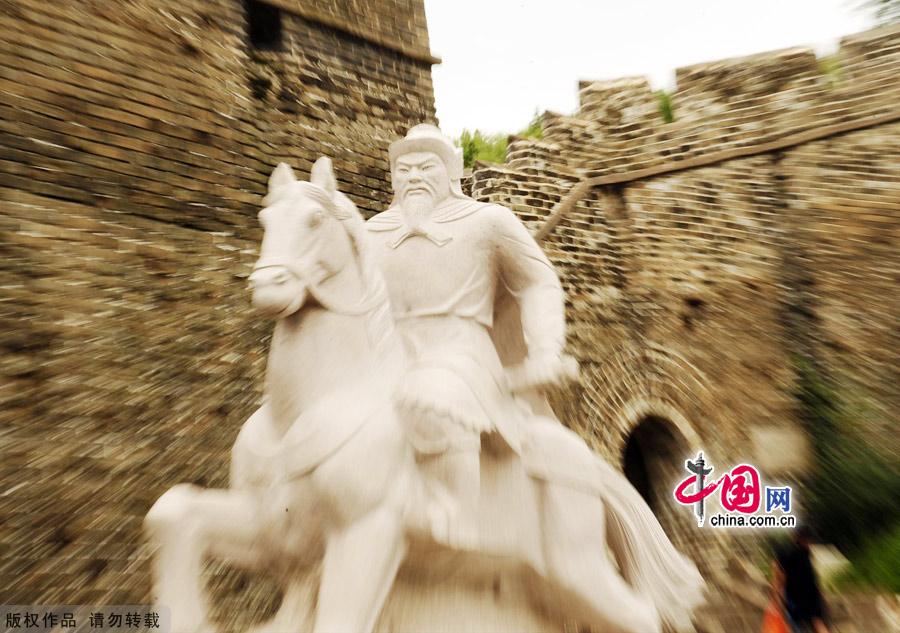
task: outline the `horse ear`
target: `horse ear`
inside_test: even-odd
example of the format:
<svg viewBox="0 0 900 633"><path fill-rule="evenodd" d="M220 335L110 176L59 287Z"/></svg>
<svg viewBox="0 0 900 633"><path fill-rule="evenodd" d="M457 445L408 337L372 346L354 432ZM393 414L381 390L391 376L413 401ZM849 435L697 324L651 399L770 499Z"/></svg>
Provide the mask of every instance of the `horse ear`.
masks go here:
<svg viewBox="0 0 900 633"><path fill-rule="evenodd" d="M269 177L269 195L273 194L278 189L297 181L297 177L294 174L294 170L286 163L278 163L278 165Z"/></svg>
<svg viewBox="0 0 900 633"><path fill-rule="evenodd" d="M332 162L330 158L323 156L316 160L312 167L310 175L310 182L322 188L332 197L337 189L336 179L333 172Z"/></svg>

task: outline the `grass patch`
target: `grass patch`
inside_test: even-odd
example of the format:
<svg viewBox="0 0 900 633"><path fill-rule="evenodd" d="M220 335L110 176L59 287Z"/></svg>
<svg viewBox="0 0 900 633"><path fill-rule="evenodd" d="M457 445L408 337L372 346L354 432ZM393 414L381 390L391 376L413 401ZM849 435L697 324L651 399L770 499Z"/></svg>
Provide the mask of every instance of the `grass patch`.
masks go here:
<svg viewBox="0 0 900 633"><path fill-rule="evenodd" d="M660 115L665 123L671 123L675 121L671 94L664 90L660 90L655 93L658 101Z"/></svg>

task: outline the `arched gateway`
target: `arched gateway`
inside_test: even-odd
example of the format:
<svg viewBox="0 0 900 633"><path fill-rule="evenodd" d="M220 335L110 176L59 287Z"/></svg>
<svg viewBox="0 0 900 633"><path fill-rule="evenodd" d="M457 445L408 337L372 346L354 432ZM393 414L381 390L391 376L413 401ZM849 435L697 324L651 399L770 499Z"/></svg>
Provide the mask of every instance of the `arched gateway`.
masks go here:
<svg viewBox="0 0 900 633"><path fill-rule="evenodd" d="M699 439L688 422L677 411L665 406L643 406L633 411L632 423L621 447L620 457L623 471L628 479L646 501L669 537L678 548L696 561L705 559L701 554L703 537L693 520L691 514L674 502L673 493L675 487L687 474L684 467L685 460L701 448Z"/></svg>

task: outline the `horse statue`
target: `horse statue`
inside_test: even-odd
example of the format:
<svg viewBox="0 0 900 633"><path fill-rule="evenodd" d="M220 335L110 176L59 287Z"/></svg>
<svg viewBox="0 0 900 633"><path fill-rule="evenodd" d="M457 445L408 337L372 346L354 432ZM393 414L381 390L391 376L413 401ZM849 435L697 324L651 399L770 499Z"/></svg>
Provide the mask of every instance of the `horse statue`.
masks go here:
<svg viewBox="0 0 900 633"><path fill-rule="evenodd" d="M375 628L402 565L427 570L450 558L474 574L490 574L501 567L523 579L536 606L603 631L650 633L663 630L690 631L692 610L701 600L703 582L692 563L675 551L642 498L622 476L555 420L535 415L525 432L522 455L483 450L482 537L478 551L453 551L433 538L434 520L447 500L424 484L391 398L407 360L393 323L383 278L371 259L363 219L349 198L338 191L328 158L314 164L309 182L298 181L289 167L281 163L272 174L259 218L265 230L259 259L250 278L254 307L277 321L268 358L263 405L243 424L232 451L229 489L213 490L181 483L163 494L146 516L145 529L156 550L153 566L155 603L169 609L173 633L214 630L200 577L204 560L217 557L241 568L273 574L285 589L280 609L263 630L371 633Z"/></svg>

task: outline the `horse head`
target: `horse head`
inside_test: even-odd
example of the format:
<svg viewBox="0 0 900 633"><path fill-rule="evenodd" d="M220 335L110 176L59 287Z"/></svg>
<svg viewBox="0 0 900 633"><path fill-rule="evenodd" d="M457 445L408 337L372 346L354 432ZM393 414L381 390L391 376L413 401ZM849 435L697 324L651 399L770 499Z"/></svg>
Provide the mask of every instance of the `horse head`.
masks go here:
<svg viewBox="0 0 900 633"><path fill-rule="evenodd" d="M364 306L359 305L365 293L362 277L360 253L364 230L363 219L352 202L337 190L330 159L322 157L313 165L309 182L299 181L289 166L283 163L276 167L269 179L268 190L259 216L264 232L259 258L250 277L253 306L267 316L282 318L297 312L311 297L328 309L349 312ZM353 271L355 275L343 274Z"/></svg>

